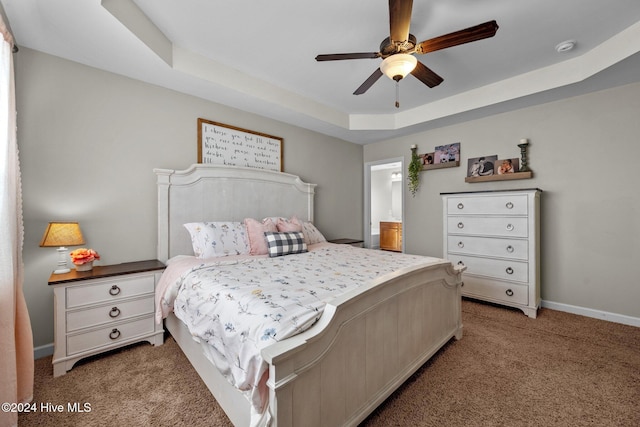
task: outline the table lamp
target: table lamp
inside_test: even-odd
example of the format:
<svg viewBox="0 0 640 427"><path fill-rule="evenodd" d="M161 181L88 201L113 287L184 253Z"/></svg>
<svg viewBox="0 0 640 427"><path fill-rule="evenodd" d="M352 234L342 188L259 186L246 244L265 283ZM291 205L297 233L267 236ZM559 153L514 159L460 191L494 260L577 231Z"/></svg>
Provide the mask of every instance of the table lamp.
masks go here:
<svg viewBox="0 0 640 427"><path fill-rule="evenodd" d="M75 246L84 244L84 240L78 222L50 222L45 232L39 247L58 247L59 258L56 270L52 273L57 274L61 274L71 272L67 264L68 252L67 246Z"/></svg>

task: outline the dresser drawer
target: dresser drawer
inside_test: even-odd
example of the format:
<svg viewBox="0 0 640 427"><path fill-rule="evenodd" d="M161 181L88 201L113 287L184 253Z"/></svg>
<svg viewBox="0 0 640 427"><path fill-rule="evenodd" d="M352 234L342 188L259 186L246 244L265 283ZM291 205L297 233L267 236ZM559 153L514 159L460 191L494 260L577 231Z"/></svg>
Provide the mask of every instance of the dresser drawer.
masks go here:
<svg viewBox="0 0 640 427"><path fill-rule="evenodd" d="M66 289L66 303L67 308L71 308L112 301L144 294L154 293L155 280L153 275L146 275L137 277L123 278L111 280L101 280L99 283L93 284L86 282L82 285L78 286L71 286Z"/></svg>
<svg viewBox="0 0 640 427"><path fill-rule="evenodd" d="M528 286L509 283L504 283L492 281L476 277L467 277L463 279L462 294L465 296L474 297L501 303L526 305L529 304L528 297Z"/></svg>
<svg viewBox="0 0 640 427"><path fill-rule="evenodd" d="M84 333L67 336L67 355L71 355L87 351L93 349L119 343L136 337L145 334L149 334L154 332L154 315L127 323L116 324L118 326L110 326Z"/></svg>
<svg viewBox="0 0 640 427"><path fill-rule="evenodd" d="M527 215L528 210L527 199L527 195L495 195L466 197L462 196L458 197L449 197L447 203L447 210L449 215L464 215L468 214L479 215L487 214L504 215Z"/></svg>
<svg viewBox="0 0 640 427"><path fill-rule="evenodd" d="M451 216L447 218L447 226L449 234L482 235L512 237L517 237L524 238L528 237L528 229L527 218L517 217L519 218L485 217L473 217Z"/></svg>
<svg viewBox="0 0 640 427"><path fill-rule="evenodd" d="M515 281L525 283L528 281L528 263L523 261L495 259L458 255L449 255L448 258L454 265L464 264L467 268L462 277L469 275L476 275L511 281Z"/></svg>
<svg viewBox="0 0 640 427"><path fill-rule="evenodd" d="M72 311L68 311L66 315L66 330L69 332L115 322L142 315L154 313L154 308L155 299L152 294L151 296L138 299L116 301L112 304L96 307Z"/></svg>
<svg viewBox="0 0 640 427"><path fill-rule="evenodd" d="M472 255L485 255L489 257L498 257L516 259L526 261L528 258L528 240L499 238L479 237L459 235L460 236L448 235L448 249L449 253L465 254Z"/></svg>

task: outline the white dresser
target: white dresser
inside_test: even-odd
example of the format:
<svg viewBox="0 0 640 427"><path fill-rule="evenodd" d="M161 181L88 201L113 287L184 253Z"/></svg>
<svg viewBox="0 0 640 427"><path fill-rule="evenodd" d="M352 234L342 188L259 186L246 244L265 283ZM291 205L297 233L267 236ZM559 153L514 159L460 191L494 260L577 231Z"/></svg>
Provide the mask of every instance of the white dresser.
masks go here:
<svg viewBox="0 0 640 427"><path fill-rule="evenodd" d="M94 267L92 271L80 272L73 270L65 274L51 274L48 284L54 287L54 335L55 345L53 359L54 376L64 375L80 359L140 341L147 341L154 345L162 345L164 331L162 325L155 323L155 287L166 265L156 260L152 260Z"/></svg>
<svg viewBox="0 0 640 427"><path fill-rule="evenodd" d="M482 192L442 193L444 219L443 256L456 264L465 265L467 268L463 275L462 295L518 308L530 317L535 318L540 304L540 200L541 190L537 189Z"/></svg>

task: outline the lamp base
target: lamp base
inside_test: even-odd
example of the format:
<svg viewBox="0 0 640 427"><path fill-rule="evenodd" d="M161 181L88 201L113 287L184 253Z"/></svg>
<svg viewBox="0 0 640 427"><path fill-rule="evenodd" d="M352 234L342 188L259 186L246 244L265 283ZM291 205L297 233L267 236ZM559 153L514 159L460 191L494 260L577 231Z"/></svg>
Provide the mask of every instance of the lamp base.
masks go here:
<svg viewBox="0 0 640 427"><path fill-rule="evenodd" d="M53 274L61 274L68 273L71 271L67 264L68 250L66 247L60 247L57 249L58 255L58 261L56 270L54 270Z"/></svg>

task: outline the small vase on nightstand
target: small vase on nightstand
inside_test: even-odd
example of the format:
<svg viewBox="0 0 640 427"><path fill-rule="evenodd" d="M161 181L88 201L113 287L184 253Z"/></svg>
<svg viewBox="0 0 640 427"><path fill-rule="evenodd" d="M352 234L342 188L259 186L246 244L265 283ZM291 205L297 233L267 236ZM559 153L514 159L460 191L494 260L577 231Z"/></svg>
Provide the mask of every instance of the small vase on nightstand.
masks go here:
<svg viewBox="0 0 640 427"><path fill-rule="evenodd" d="M83 264L77 264L76 267L76 271L91 271L93 267L93 261L89 262L87 262Z"/></svg>

